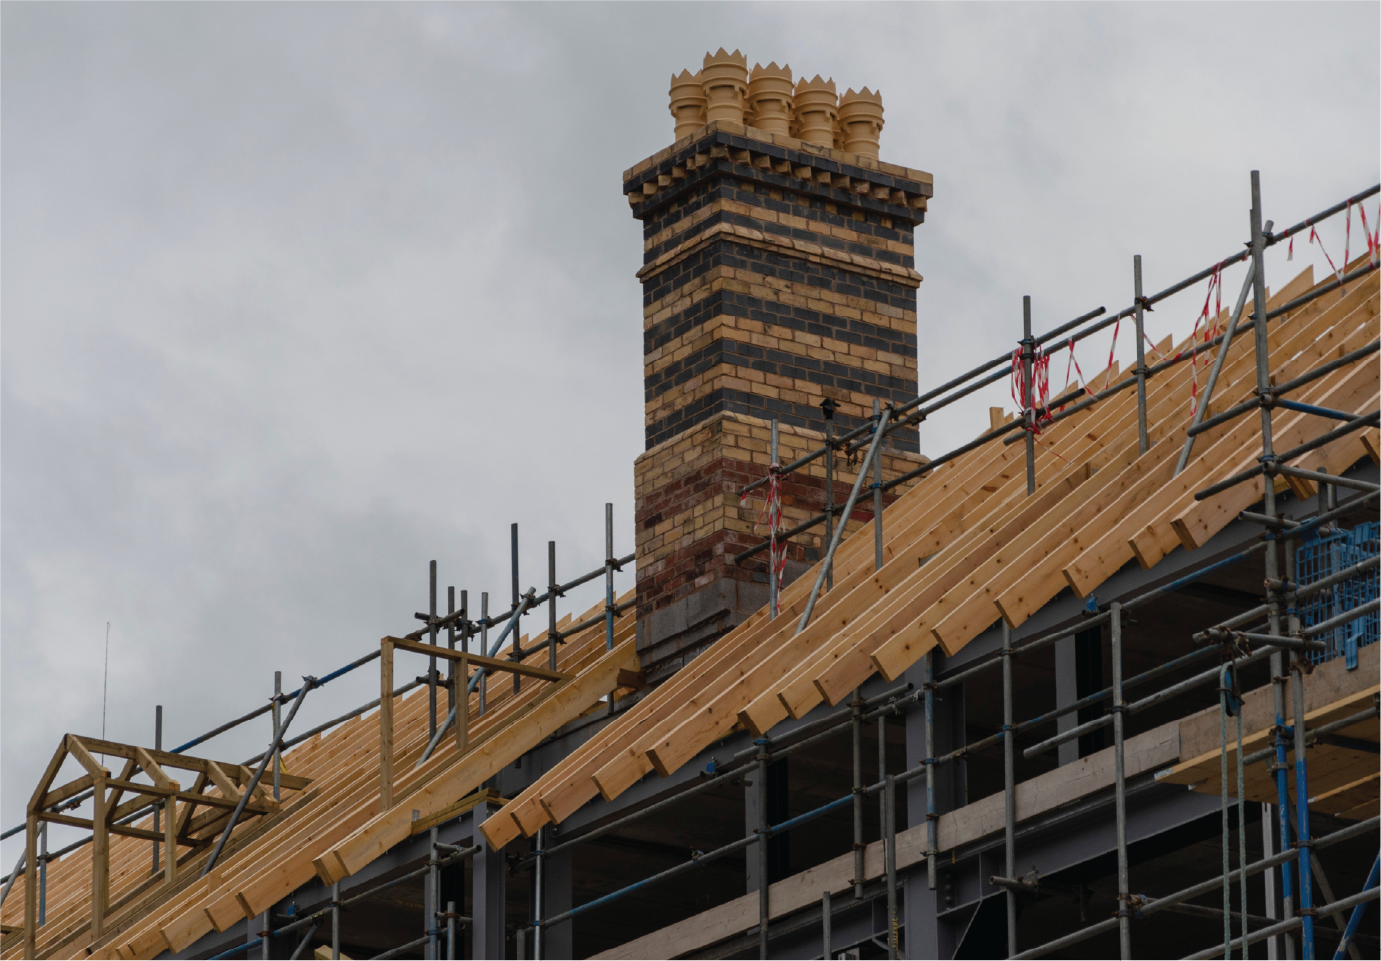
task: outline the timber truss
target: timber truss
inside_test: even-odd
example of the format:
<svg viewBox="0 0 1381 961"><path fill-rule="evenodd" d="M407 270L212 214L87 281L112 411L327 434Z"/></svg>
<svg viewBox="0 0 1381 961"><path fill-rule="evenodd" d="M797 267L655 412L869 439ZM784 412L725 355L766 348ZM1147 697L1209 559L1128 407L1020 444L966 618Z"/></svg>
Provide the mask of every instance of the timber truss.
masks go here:
<svg viewBox="0 0 1381 961"><path fill-rule="evenodd" d="M110 910L110 834L161 842L166 847L162 877L170 884L176 883L179 866L211 846L237 809L242 823L247 816L273 814L282 806L263 784L255 783L253 772L245 765L187 756L68 733L62 740L26 808L27 847L35 848L40 823L53 823L92 830L92 902L91 925L93 936L99 936L105 915ZM52 784L69 756L87 770L83 776L56 787ZM81 818L57 811L66 801L79 803L89 797L92 802L92 818ZM281 790L302 791L312 780L279 771L277 782ZM126 822L160 802L163 808L155 814L155 831ZM125 760L118 776L94 758L97 753ZM188 772L194 776L189 791L168 772ZM136 781L142 774L150 783Z"/></svg>

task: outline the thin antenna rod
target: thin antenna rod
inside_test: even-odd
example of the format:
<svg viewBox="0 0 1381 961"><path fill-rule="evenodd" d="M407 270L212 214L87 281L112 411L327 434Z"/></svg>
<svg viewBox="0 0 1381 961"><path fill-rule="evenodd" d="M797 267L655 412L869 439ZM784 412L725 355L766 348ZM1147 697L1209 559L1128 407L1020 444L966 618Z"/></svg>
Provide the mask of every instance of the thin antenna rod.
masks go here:
<svg viewBox="0 0 1381 961"><path fill-rule="evenodd" d="M108 681L109 637L111 624L108 620L106 628L103 676L102 730L102 741L106 740L106 724ZM102 753L102 764L105 760L105 755Z"/></svg>

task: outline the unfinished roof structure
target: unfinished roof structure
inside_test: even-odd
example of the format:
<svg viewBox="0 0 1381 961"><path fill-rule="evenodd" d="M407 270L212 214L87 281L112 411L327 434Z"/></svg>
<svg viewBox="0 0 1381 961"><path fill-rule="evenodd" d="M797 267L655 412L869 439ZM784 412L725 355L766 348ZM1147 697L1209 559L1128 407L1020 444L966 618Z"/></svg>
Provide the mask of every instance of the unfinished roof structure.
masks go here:
<svg viewBox="0 0 1381 961"><path fill-rule="evenodd" d="M1249 247L1156 294L1143 294L1138 257L1130 305L1112 315L1100 308L1037 336L1028 300L1017 350L924 392L918 382L914 237L935 190L930 174L880 161L881 94L847 92L721 51L671 80L677 143L623 173L624 194L644 229L645 450L636 463L635 553L615 558L612 510L606 509L605 565L562 584L549 546L546 593L519 593L516 524L511 607L473 617L466 591L439 613L435 564L422 629L383 638L360 658L233 723L272 711L275 740L243 764L213 760L200 745L230 724L171 751L67 735L28 804L26 854L6 882L0 957L861 957L1214 956L1266 940L1273 957L1375 951L1378 844L1378 495L1381 298L1376 247L1320 282L1307 270L1267 287L1266 249L1378 195L1375 186L1279 233L1265 217L1254 173ZM953 452L922 457L916 426L984 385L1011 378L1023 403ZM1134 368L1111 365L1052 398L1041 374L1050 356L1100 331L1125 329L1138 343ZM381 699L289 740L295 708L334 677L378 662ZM1152 344L1148 310L1182 292L1222 291L1222 271L1242 262L1248 270L1236 303L1205 310L1191 338ZM559 615L564 592L602 576L606 598L586 613ZM88 828L91 842L47 854L45 824ZM400 657L430 661L425 676L396 685ZM636 561L636 589L615 596L615 573ZM546 630L524 636L520 623L546 607Z"/></svg>

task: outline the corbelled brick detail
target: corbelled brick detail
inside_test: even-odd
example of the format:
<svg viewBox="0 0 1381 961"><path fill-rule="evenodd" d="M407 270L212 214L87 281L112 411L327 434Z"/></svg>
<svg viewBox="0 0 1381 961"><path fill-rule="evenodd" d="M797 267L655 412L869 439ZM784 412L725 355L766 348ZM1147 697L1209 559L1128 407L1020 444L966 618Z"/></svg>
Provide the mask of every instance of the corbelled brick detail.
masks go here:
<svg viewBox="0 0 1381 961"><path fill-rule="evenodd" d="M763 540L767 530L757 525L765 490L740 505L738 491L768 472L771 419L778 420L781 464L795 459L824 442L823 400L835 401L836 433L847 432L870 418L874 400L901 405L917 395L914 227L921 222L933 187L928 174L750 128L717 121L625 173L624 188L636 217L644 222L644 322L646 451L635 462L639 644L652 679L668 674L767 601L767 558L764 552L737 565L732 558ZM783 524L787 529L821 512L827 500L823 458L783 479ZM883 453L884 478L893 478L921 464L914 427L890 435ZM818 560L824 549L824 525L793 539L788 551L787 580ZM834 503L842 506L855 478L843 454L836 456ZM872 520L872 497L863 496L848 523L853 528Z"/></svg>

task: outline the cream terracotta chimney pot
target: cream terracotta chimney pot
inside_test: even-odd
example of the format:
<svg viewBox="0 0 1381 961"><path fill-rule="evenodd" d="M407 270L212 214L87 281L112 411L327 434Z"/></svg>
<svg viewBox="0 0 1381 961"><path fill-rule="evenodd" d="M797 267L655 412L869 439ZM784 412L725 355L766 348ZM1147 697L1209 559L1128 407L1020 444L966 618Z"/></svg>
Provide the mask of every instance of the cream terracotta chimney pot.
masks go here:
<svg viewBox="0 0 1381 961"><path fill-rule="evenodd" d="M675 121L675 140L687 136L707 123L706 99L703 91L701 73L692 74L687 70L683 70L680 75L672 75L669 94L670 98L669 109Z"/></svg>
<svg viewBox="0 0 1381 961"><path fill-rule="evenodd" d="M802 141L832 148L834 141L834 130L838 112L836 88L833 79L824 80L817 74L814 79L808 81L803 78L796 86L794 100L794 114L798 130L797 135Z"/></svg>
<svg viewBox="0 0 1381 961"><path fill-rule="evenodd" d="M745 122L746 99L748 90L748 71L745 55L736 50L729 54L722 47L714 54L706 53L701 74L703 94L707 102L707 123L721 120L741 124Z"/></svg>
<svg viewBox="0 0 1381 961"><path fill-rule="evenodd" d="M850 89L839 99L839 122L843 137L843 150L878 160L880 149L880 133L884 124L881 92L871 92L865 87L857 93Z"/></svg>
<svg viewBox="0 0 1381 961"><path fill-rule="evenodd" d="M787 65L779 67L773 62L766 67L756 63L750 76L747 99L753 117L751 125L769 133L791 135L792 113L794 100L791 68Z"/></svg>

